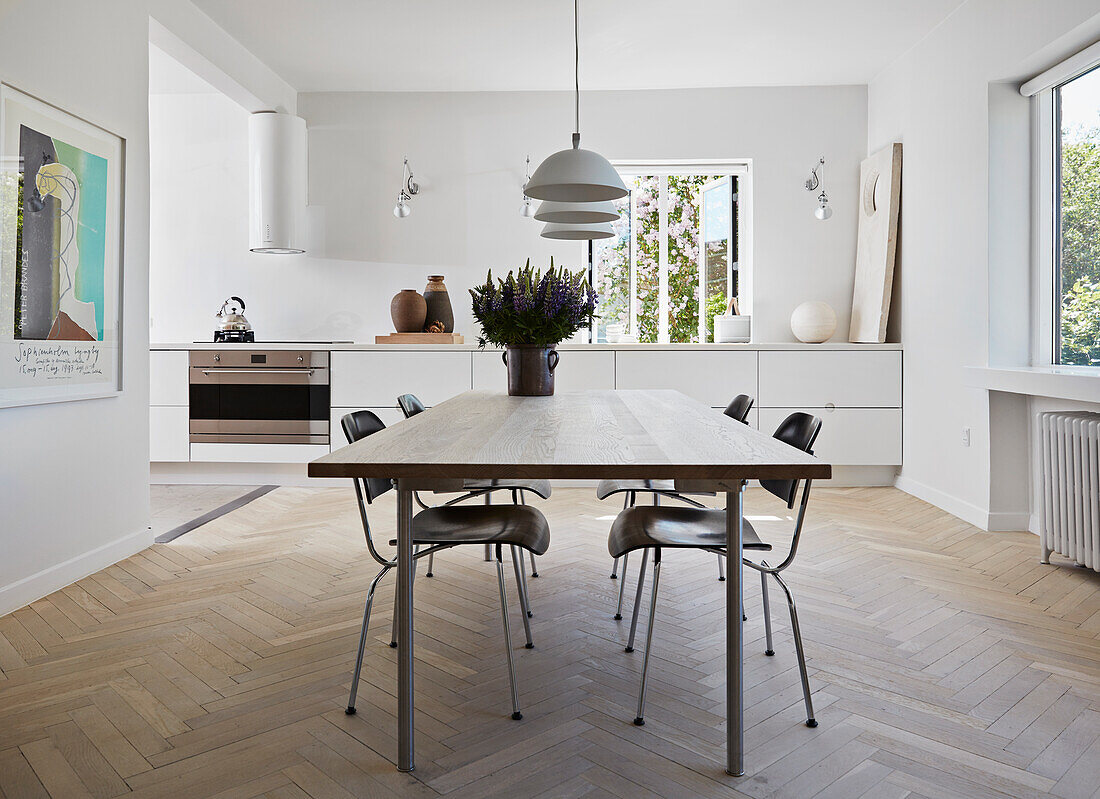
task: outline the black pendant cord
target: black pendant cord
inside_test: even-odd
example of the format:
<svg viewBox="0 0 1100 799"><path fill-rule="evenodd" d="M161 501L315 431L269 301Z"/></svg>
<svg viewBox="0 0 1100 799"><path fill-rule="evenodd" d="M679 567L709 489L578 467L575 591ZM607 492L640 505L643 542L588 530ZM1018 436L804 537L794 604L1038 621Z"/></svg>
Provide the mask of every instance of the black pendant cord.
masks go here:
<svg viewBox="0 0 1100 799"><path fill-rule="evenodd" d="M575 51L575 130L573 136L573 147L578 149L580 140L579 125L579 27L578 12L579 0L574 0L574 29Z"/></svg>

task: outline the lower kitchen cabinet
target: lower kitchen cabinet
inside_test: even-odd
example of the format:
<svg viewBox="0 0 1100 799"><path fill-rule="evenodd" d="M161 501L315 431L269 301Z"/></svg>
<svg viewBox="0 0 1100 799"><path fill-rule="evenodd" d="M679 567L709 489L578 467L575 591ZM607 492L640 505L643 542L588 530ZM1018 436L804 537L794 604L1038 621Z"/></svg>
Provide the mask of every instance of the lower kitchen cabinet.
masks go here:
<svg viewBox="0 0 1100 799"><path fill-rule="evenodd" d="M149 422L150 436L150 462L185 462L190 459L189 446L189 408L185 406L150 406Z"/></svg>
<svg viewBox="0 0 1100 799"><path fill-rule="evenodd" d="M397 397L406 393L414 393L427 405L434 405L471 388L471 353L467 351L449 352L432 351L422 352L336 351L331 353L331 403L333 407L371 408L395 406Z"/></svg>
<svg viewBox="0 0 1100 799"><path fill-rule="evenodd" d="M759 430L771 434L790 413L799 410L814 414L822 419L822 428L814 447L814 454L824 460L839 466L854 465L863 466L898 465L902 463L902 413L900 408L763 408L759 409Z"/></svg>
<svg viewBox="0 0 1100 799"><path fill-rule="evenodd" d="M602 390L611 390L615 388L615 351L588 351L566 350L559 353L559 361L555 371L555 391ZM507 370L500 352L473 352L473 389L478 390L507 391Z"/></svg>
<svg viewBox="0 0 1100 799"><path fill-rule="evenodd" d="M758 352L753 351L648 350L621 350L616 353L616 389L672 389L677 390L709 406L724 408L738 393L757 397Z"/></svg>

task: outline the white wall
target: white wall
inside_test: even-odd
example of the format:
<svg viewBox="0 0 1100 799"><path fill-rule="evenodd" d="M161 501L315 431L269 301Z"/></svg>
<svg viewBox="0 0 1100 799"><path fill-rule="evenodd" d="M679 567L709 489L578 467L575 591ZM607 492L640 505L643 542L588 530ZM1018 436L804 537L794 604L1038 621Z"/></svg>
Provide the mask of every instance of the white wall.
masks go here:
<svg viewBox="0 0 1100 799"><path fill-rule="evenodd" d="M900 314L896 322L905 351L904 465L898 485L979 525L1022 527L1027 434L1021 434L1022 402L963 386L963 366L1007 363L1024 356L1027 349L1018 329L1029 324L1027 277L1019 249L1029 244L1021 232L1021 187L1027 171L1016 161L1025 151L1020 142L1027 116L1005 88L989 84L1026 78L1100 36L1096 1L969 0L912 50L908 51L870 83L868 101L868 144L871 151L893 141L904 142L901 236L897 286ZM971 428L971 447L961 446L961 430Z"/></svg>
<svg viewBox="0 0 1100 799"><path fill-rule="evenodd" d="M150 10L181 18L199 13L184 0L112 0L108 14L103 4L76 0L53 0L49 4L28 0L0 5L0 79L122 136L126 140L122 347L123 393L114 398L0 410L0 615L146 547L152 541L148 529L148 204L147 66Z"/></svg>
<svg viewBox="0 0 1100 799"><path fill-rule="evenodd" d="M554 255L559 263L579 267L580 246L541 240L537 223L519 216L525 154L535 161L569 144L572 121L571 94L545 93L331 93L299 95L298 111L309 122L312 240L309 256L264 256L247 252L246 115L240 106L216 95L155 97L152 107L153 173L172 189L152 199L152 339L163 343L209 337L214 313L228 294L241 295L260 338L347 338L364 341L391 330L387 303L400 288L423 289L428 273L446 274L456 312L456 329L472 337L466 290L493 268L495 272L521 265L527 257L542 266ZM822 87L583 93L581 114L583 145L614 159L752 158L754 173L755 338L760 341L792 341L788 320L793 307L808 299L825 299L839 312L838 337L847 337L855 246L855 198L859 162L866 150L865 87ZM801 184L820 155L828 159L827 183L836 213L827 224L813 219L814 198ZM422 187L409 218L397 221L391 214L406 153Z"/></svg>

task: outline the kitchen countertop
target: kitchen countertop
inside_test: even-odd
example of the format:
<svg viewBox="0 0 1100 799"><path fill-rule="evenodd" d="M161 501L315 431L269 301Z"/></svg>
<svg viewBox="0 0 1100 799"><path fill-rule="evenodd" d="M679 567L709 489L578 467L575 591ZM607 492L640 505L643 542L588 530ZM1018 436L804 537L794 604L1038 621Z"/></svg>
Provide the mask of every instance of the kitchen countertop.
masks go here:
<svg viewBox="0 0 1100 799"><path fill-rule="evenodd" d="M840 351L897 351L903 349L900 343L870 344L854 344L846 342L828 342L820 344L808 344L796 342L778 342L772 343L709 344L563 344L555 348L562 351L577 350L602 351L683 351L687 350L718 351L809 351L819 350ZM230 349L345 351L476 351L480 348L475 343L456 345L434 344L377 344L361 342L327 344L314 342L290 343L265 343L261 341L249 344L199 343L151 343L150 351L177 350L221 350ZM487 351L499 351L499 347L486 347Z"/></svg>

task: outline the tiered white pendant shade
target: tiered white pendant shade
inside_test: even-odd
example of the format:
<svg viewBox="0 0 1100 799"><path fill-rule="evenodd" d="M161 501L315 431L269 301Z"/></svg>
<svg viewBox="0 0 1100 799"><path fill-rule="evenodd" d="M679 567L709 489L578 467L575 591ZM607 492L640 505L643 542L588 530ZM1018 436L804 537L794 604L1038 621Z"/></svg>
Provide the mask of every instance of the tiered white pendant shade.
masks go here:
<svg viewBox="0 0 1100 799"><path fill-rule="evenodd" d="M575 147L554 153L544 160L532 176L524 191L527 195L536 199L568 203L595 203L617 199L626 196L628 191L618 173L608 160L596 152Z"/></svg>
<svg viewBox="0 0 1100 799"><path fill-rule="evenodd" d="M565 240L591 240L609 238L614 237L614 232L609 222L602 223L578 224L548 223L544 226L541 236L548 239Z"/></svg>
<svg viewBox="0 0 1100 799"><path fill-rule="evenodd" d="M577 224L611 222L619 219L619 214L611 200L597 203L566 203L551 201L543 201L533 216L537 221L571 224Z"/></svg>

